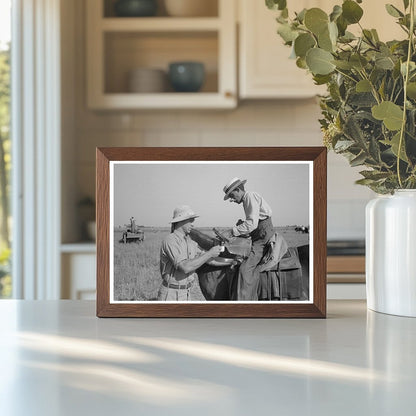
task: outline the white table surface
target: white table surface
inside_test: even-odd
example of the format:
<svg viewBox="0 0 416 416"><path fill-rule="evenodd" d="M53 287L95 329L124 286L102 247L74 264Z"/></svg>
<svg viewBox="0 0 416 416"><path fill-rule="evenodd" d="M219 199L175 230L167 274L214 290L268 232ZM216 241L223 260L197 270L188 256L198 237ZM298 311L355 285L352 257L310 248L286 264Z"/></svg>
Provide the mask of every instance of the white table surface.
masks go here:
<svg viewBox="0 0 416 416"><path fill-rule="evenodd" d="M272 415L416 415L416 319L391 316L368 311L363 301L329 301L327 320L203 319L101 319L95 318L95 301L0 301L0 416L26 415L30 416L131 415Z"/></svg>

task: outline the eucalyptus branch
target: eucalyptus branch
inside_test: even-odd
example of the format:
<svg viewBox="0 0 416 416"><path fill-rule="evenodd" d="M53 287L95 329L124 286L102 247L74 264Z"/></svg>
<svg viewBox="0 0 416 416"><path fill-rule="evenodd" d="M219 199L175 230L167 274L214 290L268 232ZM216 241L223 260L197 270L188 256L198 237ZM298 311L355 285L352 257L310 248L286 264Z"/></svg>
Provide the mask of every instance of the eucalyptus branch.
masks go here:
<svg viewBox="0 0 416 416"><path fill-rule="evenodd" d="M372 94L378 105L381 101L377 91L374 85L369 78L364 68L363 67L361 72L360 70L360 75L361 75L363 79L367 80L370 85Z"/></svg>
<svg viewBox="0 0 416 416"><path fill-rule="evenodd" d="M343 73L342 71L337 68L335 68L335 71L342 75L351 80L355 83L357 83L357 80L347 74Z"/></svg>
<svg viewBox="0 0 416 416"><path fill-rule="evenodd" d="M392 89L390 97L388 97L390 101L396 102L395 101L394 99L393 101L394 96L393 98L394 94L394 91L396 87L397 82L398 81L394 80Z"/></svg>
<svg viewBox="0 0 416 416"><path fill-rule="evenodd" d="M403 145L406 122L407 98L407 85L409 78L409 71L412 54L413 45L414 29L414 0L410 0L409 7L410 5L410 26L408 42L408 47L406 65L406 69L404 77L404 84L403 88L404 94L402 123L400 131L400 136L398 149L397 160L397 172L399 185L402 189L403 187L400 170L400 158Z"/></svg>
<svg viewBox="0 0 416 416"><path fill-rule="evenodd" d="M399 98L399 97L403 90L403 88L400 88L395 97L393 101L395 104Z"/></svg>

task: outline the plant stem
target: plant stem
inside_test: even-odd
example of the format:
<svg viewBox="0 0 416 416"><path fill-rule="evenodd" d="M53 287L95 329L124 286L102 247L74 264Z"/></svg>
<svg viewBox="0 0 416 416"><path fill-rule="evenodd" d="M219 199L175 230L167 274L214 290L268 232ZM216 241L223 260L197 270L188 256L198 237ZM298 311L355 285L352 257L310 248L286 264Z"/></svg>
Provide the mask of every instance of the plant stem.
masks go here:
<svg viewBox="0 0 416 416"><path fill-rule="evenodd" d="M354 82L355 83L357 83L357 80L350 76L351 75L346 74L337 68L335 68L335 71L339 73L347 78L348 78Z"/></svg>
<svg viewBox="0 0 416 416"><path fill-rule="evenodd" d="M380 105L380 100L378 94L378 93L374 85L370 80L365 71L363 67L361 72L360 70L360 75L361 75L363 79L367 80L370 85L372 94L378 105L379 103Z"/></svg>
<svg viewBox="0 0 416 416"><path fill-rule="evenodd" d="M406 126L407 95L407 85L409 77L409 72L410 64L412 53L413 46L414 28L414 0L410 0L410 26L408 42L408 51L406 63L406 69L404 79L404 92L403 113L398 150L397 159L397 172L400 189L404 187L403 186L400 171L400 159L404 138L404 134Z"/></svg>

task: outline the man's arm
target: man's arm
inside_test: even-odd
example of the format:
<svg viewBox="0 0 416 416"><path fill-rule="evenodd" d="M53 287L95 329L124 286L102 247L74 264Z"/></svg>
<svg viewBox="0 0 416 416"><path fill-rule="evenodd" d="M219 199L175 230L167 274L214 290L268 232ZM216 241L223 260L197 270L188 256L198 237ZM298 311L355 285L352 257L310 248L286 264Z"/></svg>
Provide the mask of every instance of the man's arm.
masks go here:
<svg viewBox="0 0 416 416"><path fill-rule="evenodd" d="M184 273L188 274L193 272L201 266L210 260L218 256L221 252L222 248L218 245L213 247L209 250L192 259L182 261L178 264L177 268Z"/></svg>
<svg viewBox="0 0 416 416"><path fill-rule="evenodd" d="M232 232L233 236L248 235L257 228L259 220L260 212L260 201L258 197L255 193L247 192L243 203L246 217L245 221L243 221L238 225L237 225L232 228Z"/></svg>

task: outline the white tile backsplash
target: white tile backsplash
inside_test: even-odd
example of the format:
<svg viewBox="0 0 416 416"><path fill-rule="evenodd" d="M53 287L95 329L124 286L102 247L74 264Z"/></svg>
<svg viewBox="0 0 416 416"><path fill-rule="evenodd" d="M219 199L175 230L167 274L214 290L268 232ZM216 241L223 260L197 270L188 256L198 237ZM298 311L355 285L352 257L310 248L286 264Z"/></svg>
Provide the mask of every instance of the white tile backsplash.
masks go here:
<svg viewBox="0 0 416 416"><path fill-rule="evenodd" d="M187 111L183 110L167 111L143 111L119 113L103 112L77 111L82 116L76 121L77 149L76 164L78 164L78 194L94 194L94 186L95 146L223 146L227 147L246 146L322 146L322 137L317 120L320 116L318 104L313 100L300 100L276 101L264 101L242 102L239 107L231 111ZM344 238L364 238L364 209L367 201L374 196L367 188L353 184L359 177L359 168L352 169L344 157L329 152L328 157L328 237L333 239Z"/></svg>

